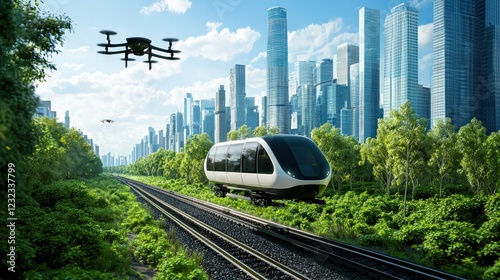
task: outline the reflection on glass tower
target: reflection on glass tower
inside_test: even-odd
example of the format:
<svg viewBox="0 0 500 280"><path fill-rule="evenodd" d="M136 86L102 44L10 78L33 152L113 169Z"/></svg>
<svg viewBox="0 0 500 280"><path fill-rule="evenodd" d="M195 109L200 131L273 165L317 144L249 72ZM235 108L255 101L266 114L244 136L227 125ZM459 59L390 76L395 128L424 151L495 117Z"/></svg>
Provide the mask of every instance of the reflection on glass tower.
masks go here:
<svg viewBox="0 0 500 280"><path fill-rule="evenodd" d="M498 106L489 106L488 104L499 104L498 95L499 88L498 84L499 74L498 70L499 62L499 45L498 29L500 9L498 0L464 0L460 1L446 0L434 0L433 66L431 97L431 126L438 120L449 117L458 128L468 123L475 117L483 120L489 132L499 129ZM488 32L496 29L496 52L492 51L495 47L494 33ZM496 110L497 125L493 123ZM496 63L496 72L493 68Z"/></svg>
<svg viewBox="0 0 500 280"><path fill-rule="evenodd" d="M380 85L379 77L380 67L379 63L380 57L380 11L363 7L359 11L359 102L359 141L364 142L369 137L376 137L378 119L380 114L379 104L380 96Z"/></svg>
<svg viewBox="0 0 500 280"><path fill-rule="evenodd" d="M290 133L290 113L288 87L288 57L287 34L287 12L285 8L281 7L268 8L268 32L267 55L267 115L266 113L267 123L271 127L275 126L279 128L279 133Z"/></svg>
<svg viewBox="0 0 500 280"><path fill-rule="evenodd" d="M231 121L230 130L236 130L242 126L245 122L245 99L246 95L245 88L246 85L245 80L245 65L236 64L235 66L230 69L230 93Z"/></svg>
<svg viewBox="0 0 500 280"><path fill-rule="evenodd" d="M418 10L407 3L402 3L392 9L385 21L385 47L384 70L384 117L389 117L391 110L398 110L401 105L410 100L411 106L420 117L424 117L424 111L427 106L419 93L418 82Z"/></svg>

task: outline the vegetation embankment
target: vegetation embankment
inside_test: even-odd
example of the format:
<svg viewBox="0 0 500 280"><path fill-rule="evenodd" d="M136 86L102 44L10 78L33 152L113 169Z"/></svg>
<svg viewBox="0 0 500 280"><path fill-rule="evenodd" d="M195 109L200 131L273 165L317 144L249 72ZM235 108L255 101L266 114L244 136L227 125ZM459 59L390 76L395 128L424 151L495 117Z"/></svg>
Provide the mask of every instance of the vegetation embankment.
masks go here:
<svg viewBox="0 0 500 280"><path fill-rule="evenodd" d="M102 171L102 163L77 129L67 129L61 124L47 118L33 118L39 100L35 95L36 83L45 80L48 70L57 70L50 60L51 55L58 53L66 32L72 30L72 22L68 17L40 11L39 1L8 0L0 2L0 130L0 174L7 186L0 189L2 217L9 217L9 227L1 227L0 232L3 237L0 247L2 254L2 276L9 279L121 279L137 275L129 267L133 255L156 269L156 279L208 279L200 266L200 256L186 252L164 231L161 221L155 221L149 213L137 203L127 187L106 176L99 176Z"/></svg>
<svg viewBox="0 0 500 280"><path fill-rule="evenodd" d="M245 201L215 198L203 173L203 160L212 144L206 134L196 135L189 139L181 153L161 149L131 165L107 168L108 172L140 176L140 180L197 197L233 207L292 226L311 231L327 237L340 239L377 249L390 254L471 278L496 279L500 278L500 195L498 191L500 186L500 132L493 133L488 136L480 121L475 119L457 131L449 119L440 121L428 131L426 120L417 117L407 102L398 110L393 111L390 118L380 120L377 137L367 139L366 143L361 144L352 137L342 135L339 129L327 124L313 130L312 137L327 158L332 168L332 180L322 198L326 201L326 205L312 205L285 201L283 207L258 208ZM238 139L252 136L247 127L228 133L231 138ZM256 131L261 136L273 132L261 127Z"/></svg>

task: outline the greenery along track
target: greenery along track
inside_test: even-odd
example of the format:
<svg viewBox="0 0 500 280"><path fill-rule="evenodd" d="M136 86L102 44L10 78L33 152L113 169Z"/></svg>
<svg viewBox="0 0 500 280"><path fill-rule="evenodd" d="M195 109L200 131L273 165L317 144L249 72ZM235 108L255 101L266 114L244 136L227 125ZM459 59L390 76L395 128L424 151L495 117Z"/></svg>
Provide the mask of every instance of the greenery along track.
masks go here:
<svg viewBox="0 0 500 280"><path fill-rule="evenodd" d="M164 202L159 198L143 189L147 187L146 185L123 178L118 179L128 185L150 204L157 209L171 220L178 224L181 228L187 231L210 248L215 251L251 277L255 279L310 279L275 260L214 228L198 220L176 208Z"/></svg>

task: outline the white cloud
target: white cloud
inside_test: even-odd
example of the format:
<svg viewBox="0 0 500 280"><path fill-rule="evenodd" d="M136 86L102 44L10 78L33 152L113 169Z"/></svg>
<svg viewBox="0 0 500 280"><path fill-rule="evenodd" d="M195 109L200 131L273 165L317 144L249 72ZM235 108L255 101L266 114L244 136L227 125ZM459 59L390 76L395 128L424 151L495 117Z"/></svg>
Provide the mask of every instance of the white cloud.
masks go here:
<svg viewBox="0 0 500 280"><path fill-rule="evenodd" d="M261 60L262 59L268 58L267 57L267 51L261 51L263 52L259 52L258 55L251 60L250 63L255 63Z"/></svg>
<svg viewBox="0 0 500 280"><path fill-rule="evenodd" d="M433 35L433 23L431 23L424 25L420 25L418 28L418 41L419 49L428 48L428 47L432 47Z"/></svg>
<svg viewBox="0 0 500 280"><path fill-rule="evenodd" d="M413 0L409 3L413 6L419 9L426 5L433 2L431 1L433 0Z"/></svg>
<svg viewBox="0 0 500 280"><path fill-rule="evenodd" d="M289 61L293 63L297 60L319 60L325 58L331 58L336 51L336 46L344 42L357 43L358 39L357 33L344 33L338 34L342 28L342 19L339 18L322 24L312 24L302 29L290 32L288 35Z"/></svg>
<svg viewBox="0 0 500 280"><path fill-rule="evenodd" d="M154 12L161 12L167 10L171 12L182 14L186 13L187 10L191 7L192 3L191 1L187 0L160 0L159 2L155 2L152 4L148 6L143 7L140 11L141 14L148 15Z"/></svg>
<svg viewBox="0 0 500 280"><path fill-rule="evenodd" d="M219 33L218 28L222 25L219 23L208 22L207 26L209 30L207 34L196 37L189 37L184 41L180 41L176 44L176 48L183 50L183 57L196 56L215 61L219 60L224 61L228 61L238 54L247 53L251 51L255 42L260 38L260 33L253 30L250 27L240 28L235 31L231 31L227 28L222 29Z"/></svg>

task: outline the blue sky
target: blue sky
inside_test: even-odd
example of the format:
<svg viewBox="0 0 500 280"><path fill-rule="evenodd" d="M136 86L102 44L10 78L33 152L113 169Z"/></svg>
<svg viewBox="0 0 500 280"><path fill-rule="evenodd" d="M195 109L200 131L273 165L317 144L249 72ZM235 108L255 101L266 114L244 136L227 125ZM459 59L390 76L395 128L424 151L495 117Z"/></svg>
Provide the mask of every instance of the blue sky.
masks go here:
<svg viewBox="0 0 500 280"><path fill-rule="evenodd" d="M186 92L192 93L195 99L214 98L219 84L229 88L229 69L236 64L247 64L247 96L255 96L258 104L265 93L267 28L267 8L281 5L287 9L289 40L289 61L292 65L297 60L319 60L333 57L339 44L346 42L358 44L358 10L364 6L381 10L381 45L383 49L383 23L390 9L403 1L395 0L306 1L238 0L145 0L141 1L93 0L82 1L70 0L46 0L41 9L58 14L65 14L73 20L74 31L67 34L64 45L60 47L61 53L52 57L58 71L52 72L46 82L38 84L37 92L42 100L52 100L52 110L56 111L60 121L64 121L64 112L69 109L71 124L84 132L99 146L101 155L110 152L116 155L128 155L134 146L146 135L149 125L157 131L164 128L171 114L182 110ZM179 61L159 60L150 72L139 56L126 69L120 55L105 56L97 53L101 48L96 45L105 42L105 36L98 32L105 29L117 31L117 35L111 37L111 43L123 43L127 37L148 37L154 46L167 47L161 38L174 37L180 39L172 48L181 50ZM432 0L410 0L419 10L419 82L429 87L432 62ZM101 119L114 119L115 124L102 124Z"/></svg>

